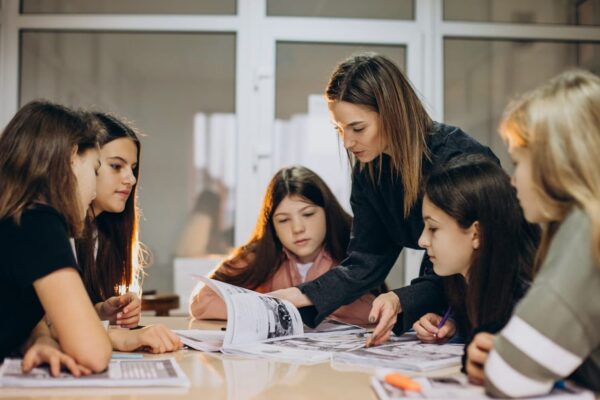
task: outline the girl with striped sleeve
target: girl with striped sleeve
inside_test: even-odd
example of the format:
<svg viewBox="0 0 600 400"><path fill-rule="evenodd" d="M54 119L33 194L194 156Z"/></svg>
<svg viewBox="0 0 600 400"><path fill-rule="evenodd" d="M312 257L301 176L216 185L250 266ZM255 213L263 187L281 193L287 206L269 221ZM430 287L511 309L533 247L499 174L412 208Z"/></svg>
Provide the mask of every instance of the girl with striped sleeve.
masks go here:
<svg viewBox="0 0 600 400"><path fill-rule="evenodd" d="M526 219L542 225L543 234L534 268L537 272L532 286L501 333L495 337L484 333L477 335L468 349L467 371L472 381L484 383L489 394L502 397L520 397L547 394L557 381L566 378L593 390L600 390L600 78L586 71L568 71L526 95L510 106L501 126L501 134L507 141L510 153L515 165L513 180Z"/></svg>

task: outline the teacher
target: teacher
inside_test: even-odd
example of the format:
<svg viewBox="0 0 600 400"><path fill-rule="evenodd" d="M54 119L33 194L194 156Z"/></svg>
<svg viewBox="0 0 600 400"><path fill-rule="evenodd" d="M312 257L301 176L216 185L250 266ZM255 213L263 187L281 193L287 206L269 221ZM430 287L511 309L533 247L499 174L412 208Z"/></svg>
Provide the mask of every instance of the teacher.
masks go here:
<svg viewBox="0 0 600 400"><path fill-rule="evenodd" d="M347 256L340 265L314 280L291 288L274 291L272 295L289 300L298 307L306 325L315 326L340 306L350 303L365 293L381 286L404 246L420 250L417 241L424 227L421 213L422 199L421 184L433 167L444 164L458 155L478 153L498 161L490 149L482 145L458 128L432 121L410 83L395 64L384 56L373 54L362 54L354 56L338 65L330 79L325 94L333 121L353 164L351 197L350 201L354 216ZM369 320L378 324L366 345L377 345L387 340L393 328L396 334L410 329L415 321L428 312L443 313L446 303L442 281L434 272L430 260L425 256L418 277L408 286L382 294L374 301Z"/></svg>

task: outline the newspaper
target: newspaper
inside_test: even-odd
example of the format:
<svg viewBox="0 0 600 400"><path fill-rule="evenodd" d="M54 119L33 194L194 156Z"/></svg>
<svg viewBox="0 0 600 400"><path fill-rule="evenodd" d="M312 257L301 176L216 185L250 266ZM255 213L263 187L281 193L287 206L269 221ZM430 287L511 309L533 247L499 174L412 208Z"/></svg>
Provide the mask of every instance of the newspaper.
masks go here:
<svg viewBox="0 0 600 400"><path fill-rule="evenodd" d="M218 351L225 352L230 348L282 337L295 337L304 335L302 319L297 308L288 301L272 297L202 276L194 276L203 282L223 299L226 304L228 318L225 332L194 330L176 330L175 332L181 339L183 343L192 348L205 351Z"/></svg>
<svg viewBox="0 0 600 400"><path fill-rule="evenodd" d="M442 345L434 344L424 344L417 341L404 340L406 341L392 341L386 344L374 347L366 348L361 348L346 352L336 353L331 357L334 363L381 367L412 371L427 371L452 367L460 365L463 352L464 345L460 344L446 344Z"/></svg>
<svg viewBox="0 0 600 400"><path fill-rule="evenodd" d="M21 359L12 359L6 358L0 369L0 386L5 387L125 387L146 387L150 386L157 387L188 387L190 383L187 377L173 357L161 359L151 358L136 360L111 360L108 367L104 372L76 378L68 372L62 371L58 377L51 376L49 369L44 366L35 368L27 374L22 373Z"/></svg>
<svg viewBox="0 0 600 400"><path fill-rule="evenodd" d="M305 364L314 364L328 361L334 359L337 354L348 354L365 347L367 337L370 333L365 330L361 331L339 332L330 332L307 334L303 337L285 338L276 339L247 346L241 346L235 348L236 353L254 356L265 357L282 361L290 361ZM399 337L393 336L389 339L391 343L410 343L417 344L418 340L414 334L407 334Z"/></svg>
<svg viewBox="0 0 600 400"><path fill-rule="evenodd" d="M410 378L421 385L421 392L406 391L387 384L383 379L384 371L378 371L377 376L371 377L371 385L380 400L394 400L420 398L423 399L451 399L455 398L466 399L491 399L491 397L487 396L483 387L470 384L466 375L457 375L446 377L415 377ZM550 394L532 399L551 399L555 400L566 399L572 400L576 399L587 400L594 400L595 396L592 392L570 385L563 389L554 389Z"/></svg>

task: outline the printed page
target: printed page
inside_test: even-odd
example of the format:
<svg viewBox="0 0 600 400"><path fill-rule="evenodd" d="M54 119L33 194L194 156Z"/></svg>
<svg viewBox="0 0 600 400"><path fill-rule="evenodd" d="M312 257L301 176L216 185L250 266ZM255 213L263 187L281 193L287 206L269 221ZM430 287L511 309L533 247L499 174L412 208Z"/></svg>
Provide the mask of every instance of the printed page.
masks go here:
<svg viewBox="0 0 600 400"><path fill-rule="evenodd" d="M94 374L77 378L67 372L63 372L57 377L52 377L47 367L37 367L27 374L22 373L21 359L5 359L0 369L0 386L9 387L102 387L107 386L112 387L117 386L121 387L176 386L188 387L190 382L173 357L163 359L123 360L111 360L106 371L98 374Z"/></svg>
<svg viewBox="0 0 600 400"><path fill-rule="evenodd" d="M230 296L231 313L228 308L228 324L223 347L259 342L278 337L303 336L303 323L298 309L288 301L251 292L237 293Z"/></svg>
<svg viewBox="0 0 600 400"><path fill-rule="evenodd" d="M223 345L223 341L225 336L225 331L215 330L204 330L193 329L189 330L172 330L181 340L185 345L193 349L208 352L217 352L221 350Z"/></svg>
<svg viewBox="0 0 600 400"><path fill-rule="evenodd" d="M387 384L384 380L385 373L390 371L381 371L377 370L377 376L371 377L371 385L381 400L395 400L416 398L425 399L451 399L455 398L466 399L493 399L486 395L483 387L469 384L466 375L455 375L447 377L415 377L411 379L417 382L421 385L421 392L406 391ZM549 399L558 400L565 399L576 400L574 399L589 400L594 400L595 396L591 392L571 385L565 389L554 389L549 395L531 398L536 400Z"/></svg>
<svg viewBox="0 0 600 400"><path fill-rule="evenodd" d="M231 353L250 355L282 361L286 361L304 364L314 364L329 361L333 352L344 352L351 351L364 346L366 339L367 332L358 332L360 333L316 334L310 336L276 339L265 342L226 349Z"/></svg>
<svg viewBox="0 0 600 400"><path fill-rule="evenodd" d="M339 321L332 319L326 319L319 324L316 328L311 328L304 325L304 330L305 336L311 337L312 336L337 335L341 333L357 333L366 332L366 329L356 325L349 324Z"/></svg>
<svg viewBox="0 0 600 400"><path fill-rule="evenodd" d="M226 332L232 332L236 330L235 323L236 319L235 316L236 310L232 307L231 298L233 295L246 293L258 296L257 292L209 278L201 275L193 275L193 277L203 282L223 299L227 308L227 319Z"/></svg>
<svg viewBox="0 0 600 400"><path fill-rule="evenodd" d="M443 345L431 344L424 344L416 342L393 342L391 343L369 348L363 348L348 352L333 355L333 362L345 363L369 366L375 366L414 371L426 371L445 368L460 365L464 345L448 344Z"/></svg>

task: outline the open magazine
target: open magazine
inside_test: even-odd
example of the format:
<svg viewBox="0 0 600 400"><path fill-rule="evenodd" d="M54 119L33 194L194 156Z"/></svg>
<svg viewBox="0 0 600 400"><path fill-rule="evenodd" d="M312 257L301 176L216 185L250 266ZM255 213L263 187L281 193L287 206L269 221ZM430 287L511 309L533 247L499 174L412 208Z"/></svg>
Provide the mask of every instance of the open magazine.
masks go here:
<svg viewBox="0 0 600 400"><path fill-rule="evenodd" d="M229 347L265 341L273 338L302 336L304 332L302 319L297 308L287 301L262 294L202 276L194 276L203 282L223 299L227 308L227 324L225 332L204 331L196 330L179 330L174 332L181 338L183 343L193 348L206 351L219 351L226 352Z"/></svg>
<svg viewBox="0 0 600 400"><path fill-rule="evenodd" d="M223 298L226 304L228 317L226 331L204 330L178 330L174 331L188 347L203 351L219 351L224 353L254 355L289 361L312 363L329 360L333 342L342 350L354 349L365 342L366 329L333 320L326 320L314 329L304 328L298 309L287 301L283 300L201 276L195 276ZM306 346L299 346L304 342ZM330 351L321 351L325 348ZM319 350L311 353L310 350Z"/></svg>
<svg viewBox="0 0 600 400"><path fill-rule="evenodd" d="M380 400L391 400L412 399L416 398L423 399L451 399L455 398L466 399L491 399L491 397L487 396L483 387L470 384L467 377L463 374L446 377L413 377L412 380L420 384L421 390L418 392L399 389L386 383L383 378L388 371L378 370L377 375L371 378L371 385ZM550 394L538 397L532 397L529 399L554 399L552 400L569 399L594 400L595 396L592 392L570 385L562 389L554 389Z"/></svg>
<svg viewBox="0 0 600 400"><path fill-rule="evenodd" d="M22 372L22 359L10 359L6 358L0 368L0 387L140 387L188 387L191 383L174 358L129 360L111 360L108 367L104 372L83 376L77 378L67 372L63 372L57 377L52 377L47 366L36 367L30 372L26 374Z"/></svg>
<svg viewBox="0 0 600 400"><path fill-rule="evenodd" d="M388 343L374 347L366 348L359 348L352 351L336 353L332 356L332 362L342 364L348 364L389 368L412 371L427 371L452 367L460 365L463 352L464 345L460 344L424 344L419 342L415 335L411 337L415 340L411 341L407 339L412 336L406 335L407 340L396 341L392 340ZM399 338L406 337L404 335Z"/></svg>

